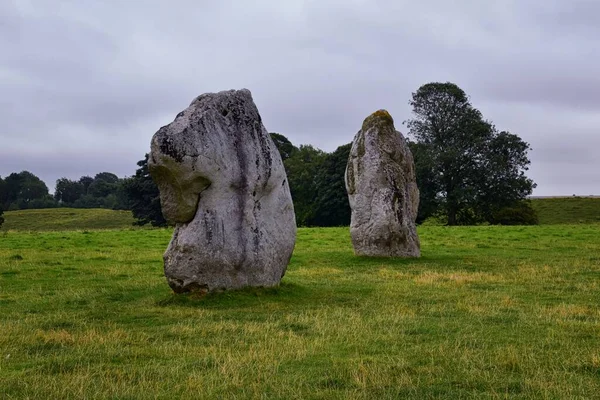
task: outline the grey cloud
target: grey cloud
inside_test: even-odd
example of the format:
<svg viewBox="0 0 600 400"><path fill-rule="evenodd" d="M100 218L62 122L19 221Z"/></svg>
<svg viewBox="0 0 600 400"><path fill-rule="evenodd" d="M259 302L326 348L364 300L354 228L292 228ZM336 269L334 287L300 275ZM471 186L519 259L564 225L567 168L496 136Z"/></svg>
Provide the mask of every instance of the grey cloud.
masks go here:
<svg viewBox="0 0 600 400"><path fill-rule="evenodd" d="M553 194L572 187L580 170L599 171L592 149L600 146L597 111L599 107L600 33L595 22L599 4L590 0L561 1L511 0L500 2L424 0L420 2L383 0L272 1L264 0L249 3L242 1L80 1L63 3L12 1L0 3L0 89L4 95L0 100L0 175L24 169L42 170L50 186L61 176L73 177L105 171L130 176L148 148L149 139L160 126L166 124L199 93L245 87L251 89L268 130L282 133L296 144L312 144L329 151L352 140L365 116L379 108L387 108L394 116L398 130L403 130L402 121L410 117L410 93L428 81L454 81L472 96L473 104L499 127L518 134L533 145L531 175L539 184L536 194ZM584 193L599 190L593 171L578 185Z"/></svg>

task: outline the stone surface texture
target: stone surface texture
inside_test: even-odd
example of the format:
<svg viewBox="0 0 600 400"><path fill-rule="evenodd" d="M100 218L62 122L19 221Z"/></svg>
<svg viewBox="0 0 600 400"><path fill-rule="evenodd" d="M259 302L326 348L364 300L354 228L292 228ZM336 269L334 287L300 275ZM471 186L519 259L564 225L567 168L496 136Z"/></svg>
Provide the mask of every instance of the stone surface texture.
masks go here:
<svg viewBox="0 0 600 400"><path fill-rule="evenodd" d="M400 132L396 131L391 115L386 110L379 110L365 119L361 129L355 136L350 153L345 176L346 187L352 212L350 229L352 241L356 255L396 257L420 257L420 244L416 229L416 222L419 200L419 193L416 183L414 163L412 155L405 139Z"/></svg>
<svg viewBox="0 0 600 400"><path fill-rule="evenodd" d="M249 90L241 89L200 95L168 125L161 128L152 138L148 169L159 188L163 213L166 219L176 225L172 239L164 255L164 270L168 283L175 292L209 292L253 286L273 286L279 284L285 272L295 244L296 226L293 206L286 175L280 155L264 126Z"/></svg>

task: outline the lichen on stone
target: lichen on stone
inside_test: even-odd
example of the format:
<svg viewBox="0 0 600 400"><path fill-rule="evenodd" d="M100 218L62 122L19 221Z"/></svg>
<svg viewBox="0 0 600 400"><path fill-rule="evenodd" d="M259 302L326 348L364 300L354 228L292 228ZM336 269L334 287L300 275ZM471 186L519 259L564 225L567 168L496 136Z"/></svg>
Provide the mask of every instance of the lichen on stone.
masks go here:
<svg viewBox="0 0 600 400"><path fill-rule="evenodd" d="M364 121L362 127L363 131L367 129L374 126L379 127L383 127L387 125L393 125L394 121L392 117L388 111L384 109L381 109L376 111L367 117Z"/></svg>

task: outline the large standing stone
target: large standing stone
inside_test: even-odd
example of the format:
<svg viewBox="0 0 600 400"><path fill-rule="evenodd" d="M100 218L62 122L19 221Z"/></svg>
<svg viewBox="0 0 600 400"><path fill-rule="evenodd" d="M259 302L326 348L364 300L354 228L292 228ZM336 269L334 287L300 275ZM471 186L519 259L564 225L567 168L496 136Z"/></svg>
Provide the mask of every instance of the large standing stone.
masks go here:
<svg viewBox="0 0 600 400"><path fill-rule="evenodd" d="M249 90L244 90L204 94L198 97L168 125L161 128L152 138L149 171L159 187L163 213L166 219L177 225L164 257L165 276L174 292L198 291L203 292L253 286L273 286L279 283L284 274L295 244L296 228L293 206L286 175L280 155L264 126Z"/></svg>
<svg viewBox="0 0 600 400"><path fill-rule="evenodd" d="M345 175L346 187L352 212L350 229L353 246L357 255L374 256L420 257L420 246L415 224L419 202L419 192L417 187L412 154L402 134L395 129L391 115L386 110L379 110L365 119L361 129L354 138Z"/></svg>

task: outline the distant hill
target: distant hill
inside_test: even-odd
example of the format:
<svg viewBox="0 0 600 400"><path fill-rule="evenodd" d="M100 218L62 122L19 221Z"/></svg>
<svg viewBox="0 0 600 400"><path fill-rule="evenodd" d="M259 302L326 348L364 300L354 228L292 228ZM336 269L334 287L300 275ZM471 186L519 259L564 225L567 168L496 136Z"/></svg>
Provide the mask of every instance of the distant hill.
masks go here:
<svg viewBox="0 0 600 400"><path fill-rule="evenodd" d="M536 211L538 215L540 224L568 224L591 223L600 223L600 196L588 196L582 197L574 196L568 197L531 197L532 206Z"/></svg>
<svg viewBox="0 0 600 400"><path fill-rule="evenodd" d="M6 220L0 229L0 231L14 230L29 231L75 230L98 229L110 229L129 228L133 226L134 219L130 211L119 211L104 209L89 209L55 208L53 209L46 209L7 211L4 214ZM531 197L532 206L538 214L540 223L545 225L554 224L600 223L600 196L590 196L586 197Z"/></svg>
<svg viewBox="0 0 600 400"><path fill-rule="evenodd" d="M54 208L50 209L36 209L28 210L8 211L4 212L5 222L0 229L0 231L14 230L27 231L77 230L96 229L108 229L131 228L134 221L131 211L118 211L106 209L85 209L63 208Z"/></svg>

